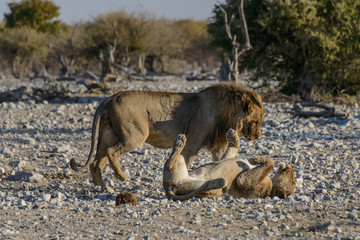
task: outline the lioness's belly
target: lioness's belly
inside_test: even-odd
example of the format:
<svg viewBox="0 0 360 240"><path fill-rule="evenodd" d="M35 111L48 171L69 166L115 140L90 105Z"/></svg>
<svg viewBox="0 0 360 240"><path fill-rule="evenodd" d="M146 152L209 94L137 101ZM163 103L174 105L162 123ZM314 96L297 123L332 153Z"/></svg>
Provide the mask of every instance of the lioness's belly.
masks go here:
<svg viewBox="0 0 360 240"><path fill-rule="evenodd" d="M251 164L250 164L246 161L242 160L238 158L234 158L232 159L228 159L220 161L214 162L201 166L198 168L189 173L189 176L196 177L205 181L206 181L218 178L224 178L228 180L228 184L231 184L234 179L242 172L252 168Z"/></svg>

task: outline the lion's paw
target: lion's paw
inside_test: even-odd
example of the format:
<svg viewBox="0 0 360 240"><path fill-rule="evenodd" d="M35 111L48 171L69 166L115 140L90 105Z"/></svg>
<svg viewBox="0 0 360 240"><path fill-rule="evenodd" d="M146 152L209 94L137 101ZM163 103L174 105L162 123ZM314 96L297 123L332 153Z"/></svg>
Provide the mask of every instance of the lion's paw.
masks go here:
<svg viewBox="0 0 360 240"><path fill-rule="evenodd" d="M174 147L177 148L183 148L185 146L186 140L186 136L183 134L179 134L176 138L174 143Z"/></svg>
<svg viewBox="0 0 360 240"><path fill-rule="evenodd" d="M229 129L226 133L226 140L227 140L229 144L238 145L240 142L240 138L237 133L236 130L232 129Z"/></svg>

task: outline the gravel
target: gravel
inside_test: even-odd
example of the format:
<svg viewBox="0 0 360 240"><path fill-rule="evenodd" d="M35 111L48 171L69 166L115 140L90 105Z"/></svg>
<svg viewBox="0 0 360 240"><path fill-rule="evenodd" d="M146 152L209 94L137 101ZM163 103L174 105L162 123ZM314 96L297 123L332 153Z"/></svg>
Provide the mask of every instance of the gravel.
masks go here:
<svg viewBox="0 0 360 240"><path fill-rule="evenodd" d="M106 182L104 187L94 187L90 179L89 171L75 172L69 168L69 159L74 158L85 163L90 147L92 117L98 104L104 98L84 96L65 102L58 99L36 103L32 100L0 103L0 203L0 239L226 239L257 238L270 239L291 238L360 239L360 222L359 217L360 199L360 109L357 104L350 106L335 106L337 110L348 113L348 119L324 118L292 118L292 102L264 103L266 117L262 126L263 138L250 142L242 141L238 155L246 159L256 155L270 156L277 166L282 162L293 165L296 170L296 189L293 196L283 199L276 198L256 199L235 199L228 197L213 199L193 199L183 202L168 201L162 188L162 167L171 150L160 150L146 144L121 157L121 165L129 180L125 182L118 181L109 167L105 167L103 176ZM122 89L164 90L169 91L197 91L215 82L204 81L190 82L167 79L154 82L121 82L116 84ZM136 206L128 204L115 206L116 195L124 190L135 193L139 201ZM12 80L1 85L0 92L23 85L32 86L46 84L40 81L30 83ZM197 166L211 161L211 155L206 151L201 151L192 166ZM71 81L72 91L85 90Z"/></svg>

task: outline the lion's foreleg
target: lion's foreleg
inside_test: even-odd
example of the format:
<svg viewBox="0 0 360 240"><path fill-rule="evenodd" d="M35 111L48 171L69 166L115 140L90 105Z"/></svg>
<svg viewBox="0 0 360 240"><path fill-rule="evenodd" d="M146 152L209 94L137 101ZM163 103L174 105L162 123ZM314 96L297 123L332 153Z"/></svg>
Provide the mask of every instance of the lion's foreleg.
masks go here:
<svg viewBox="0 0 360 240"><path fill-rule="evenodd" d="M222 158L225 152L226 147L221 147L216 149L212 151L211 150L212 157L213 155L213 160L216 161L220 161Z"/></svg>

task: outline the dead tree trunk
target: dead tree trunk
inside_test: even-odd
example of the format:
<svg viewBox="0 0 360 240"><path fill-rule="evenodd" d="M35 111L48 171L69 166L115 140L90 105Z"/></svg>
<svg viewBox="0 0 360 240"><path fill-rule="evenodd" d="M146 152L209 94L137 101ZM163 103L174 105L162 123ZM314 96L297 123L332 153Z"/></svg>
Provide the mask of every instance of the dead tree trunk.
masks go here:
<svg viewBox="0 0 360 240"><path fill-rule="evenodd" d="M77 29L77 24L73 29L69 38L63 40L65 41L60 45L54 47L52 52L50 56L58 62L60 66L59 71L59 76L56 80L63 80L70 79L70 75L75 73L76 65L75 67L76 62L76 58L75 54L76 50L74 44L74 36ZM51 44L49 44L49 48L51 49L52 48Z"/></svg>
<svg viewBox="0 0 360 240"><path fill-rule="evenodd" d="M114 75L116 79L116 77L113 66L115 62L115 58L114 56L116 51L117 45L117 38L118 36L116 26L116 22L113 23L114 37L113 42L112 44L108 44L106 49L101 49L99 53L99 57L101 69L101 74L99 78L99 81L103 84L108 84L105 82ZM112 76L108 76L109 74L112 75Z"/></svg>
<svg viewBox="0 0 360 240"><path fill-rule="evenodd" d="M74 69L75 62L75 58L71 57L69 58L58 52L57 55L57 59L60 65L60 79L64 79L69 78L69 73L72 72L73 67Z"/></svg>
<svg viewBox="0 0 360 240"><path fill-rule="evenodd" d="M237 41L237 37L236 34L232 36L231 31L231 25L235 15L232 15L229 20L227 14L224 9L220 8L224 16L225 26L227 37L230 42L232 46L232 50L225 62L220 72L220 80L227 81L238 81L239 77L238 66L238 60L241 55L247 50L251 49L250 39L249 39L246 21L243 8L243 0L238 0L238 10L241 23L241 27L244 40L244 43L240 45Z"/></svg>
<svg viewBox="0 0 360 240"><path fill-rule="evenodd" d="M145 63L145 54L143 53L138 55L138 60L136 69L138 73L143 74L147 73L146 72Z"/></svg>
<svg viewBox="0 0 360 240"><path fill-rule="evenodd" d="M293 110L294 108L294 117L306 117L304 118L313 117L322 117L327 118L332 117L344 119L348 117L348 115L349 114L336 112L336 111L335 107L324 104L314 103L300 102L302 103L294 103ZM311 108L311 111L307 111L303 110L305 108ZM323 109L323 111L317 111L317 109Z"/></svg>

